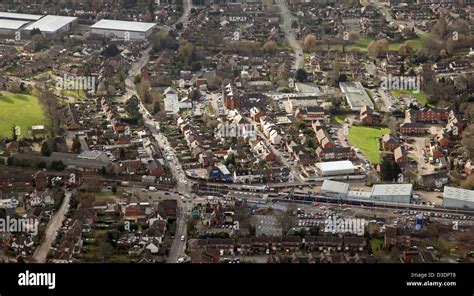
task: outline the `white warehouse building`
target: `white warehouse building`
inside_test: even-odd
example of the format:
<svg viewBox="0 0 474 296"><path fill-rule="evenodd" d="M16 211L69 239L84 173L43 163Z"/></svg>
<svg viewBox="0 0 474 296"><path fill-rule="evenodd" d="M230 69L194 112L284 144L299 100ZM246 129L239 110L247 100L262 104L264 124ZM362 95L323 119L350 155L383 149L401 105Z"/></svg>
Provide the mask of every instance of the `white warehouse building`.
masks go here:
<svg viewBox="0 0 474 296"><path fill-rule="evenodd" d="M372 187L371 198L376 201L379 201L395 203L410 203L413 191L413 184L377 184Z"/></svg>
<svg viewBox="0 0 474 296"><path fill-rule="evenodd" d="M467 208L474 209L474 191L465 189L446 186L445 185L443 195L443 206L449 208Z"/></svg>
<svg viewBox="0 0 474 296"><path fill-rule="evenodd" d="M139 22L128 21L112 20L102 19L90 27L90 32L93 34L102 35L119 38L121 39L140 40L148 38L152 34L154 26L155 28L157 23Z"/></svg>
<svg viewBox="0 0 474 296"><path fill-rule="evenodd" d="M348 160L344 160L342 161L337 161L321 162L316 164L316 166L319 170L321 172L322 176L334 176L341 175L352 174L355 172L355 168L352 162Z"/></svg>
<svg viewBox="0 0 474 296"><path fill-rule="evenodd" d="M44 15L26 14L20 13L0 12L0 19L11 20L16 20L32 22L36 21L42 18L43 16Z"/></svg>
<svg viewBox="0 0 474 296"><path fill-rule="evenodd" d="M21 27L23 27L29 23L29 21L17 20L12 20L0 19L0 35L5 36L13 36L23 28Z"/></svg>
<svg viewBox="0 0 474 296"><path fill-rule="evenodd" d="M347 183L340 182L329 180L324 180L320 190L321 193L326 193L331 196L332 196L339 198L346 199L348 194L349 184Z"/></svg>
<svg viewBox="0 0 474 296"><path fill-rule="evenodd" d="M46 16L34 22L27 26L24 30L27 31L31 31L34 29L39 29L43 36L57 36L63 33L70 31L74 26L77 22L78 17L60 16L50 15L46 15Z"/></svg>

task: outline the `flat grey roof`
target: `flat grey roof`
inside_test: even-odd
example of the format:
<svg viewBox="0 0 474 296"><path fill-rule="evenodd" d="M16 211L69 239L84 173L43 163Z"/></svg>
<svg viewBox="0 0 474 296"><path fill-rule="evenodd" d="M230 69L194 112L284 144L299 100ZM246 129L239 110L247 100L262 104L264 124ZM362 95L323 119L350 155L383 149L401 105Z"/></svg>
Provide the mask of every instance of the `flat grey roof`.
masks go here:
<svg viewBox="0 0 474 296"><path fill-rule="evenodd" d="M11 19L24 20L35 21L40 19L44 16L42 15L27 14L19 13L1 12L0 13L0 19Z"/></svg>
<svg viewBox="0 0 474 296"><path fill-rule="evenodd" d="M29 23L29 21L19 20L1 19L0 20L0 29L10 29L15 30L19 29L25 25Z"/></svg>
<svg viewBox="0 0 474 296"><path fill-rule="evenodd" d="M474 191L465 189L447 186L444 186L443 198L454 199L463 201L474 202Z"/></svg>
<svg viewBox="0 0 474 296"><path fill-rule="evenodd" d="M34 28L38 28L41 32L54 33L56 32L65 26L71 23L77 19L77 17L59 16L48 15L29 25L24 29L27 30L33 30Z"/></svg>
<svg viewBox="0 0 474 296"><path fill-rule="evenodd" d="M324 181L321 187L321 190L324 190L332 192L341 193L347 193L348 191L349 185L350 184L341 182L329 180L324 180Z"/></svg>
<svg viewBox="0 0 474 296"><path fill-rule="evenodd" d="M372 191L372 196L383 196L402 195L411 195L413 190L413 184L377 184L373 186Z"/></svg>
<svg viewBox="0 0 474 296"><path fill-rule="evenodd" d="M344 93L352 108L361 108L364 106L368 106L372 108L375 106L360 82L340 82L339 85L342 92Z"/></svg>
<svg viewBox="0 0 474 296"><path fill-rule="evenodd" d="M343 160L341 161L337 161L321 162L317 164L317 165L321 171L348 170L354 170L355 168L352 162L348 160Z"/></svg>
<svg viewBox="0 0 474 296"><path fill-rule="evenodd" d="M123 31L138 32L146 32L156 26L156 23L140 22L127 21L113 20L103 19L89 27L92 29L103 29Z"/></svg>

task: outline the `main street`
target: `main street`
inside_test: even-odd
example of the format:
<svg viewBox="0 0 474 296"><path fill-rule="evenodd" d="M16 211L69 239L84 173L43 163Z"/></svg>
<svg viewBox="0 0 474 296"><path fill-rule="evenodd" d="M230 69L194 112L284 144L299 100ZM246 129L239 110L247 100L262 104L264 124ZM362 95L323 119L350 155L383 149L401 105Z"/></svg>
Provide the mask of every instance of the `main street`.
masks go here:
<svg viewBox="0 0 474 296"><path fill-rule="evenodd" d="M160 148L168 158L168 165L174 178L177 182L177 191L189 196L191 192L193 181L188 178L181 169L182 167L176 154L169 142L160 130L159 123L155 121L150 113L139 99L139 108L140 112L143 116L144 124L151 132L156 142ZM172 263L177 261L177 259L184 256L184 251L185 241L181 241L181 237L186 235L186 218L190 209L178 199L178 210L175 236L168 256L167 261ZM149 60L149 54L152 46L150 46L143 51L141 56L136 62L132 64L125 81L126 87L126 96L130 97L134 95L138 96L134 82L134 77L140 74L142 68L146 65ZM192 0L184 0L184 11L182 17L177 21L182 23L185 27L189 19L192 6Z"/></svg>
<svg viewBox="0 0 474 296"><path fill-rule="evenodd" d="M45 263L48 254L51 248L53 242L56 237L58 231L62 225L62 223L69 208L70 199L72 195L72 192L66 192L62 203L59 209L53 216L49 222L46 229L44 238L41 244L35 251L33 255L34 261L38 263Z"/></svg>
<svg viewBox="0 0 474 296"><path fill-rule="evenodd" d="M295 60L293 68L296 70L304 67L303 51L298 41L292 28L292 24L293 18L286 2L286 0L277 0L276 2L280 9L281 13L283 17L283 29L288 43L292 48L295 56Z"/></svg>

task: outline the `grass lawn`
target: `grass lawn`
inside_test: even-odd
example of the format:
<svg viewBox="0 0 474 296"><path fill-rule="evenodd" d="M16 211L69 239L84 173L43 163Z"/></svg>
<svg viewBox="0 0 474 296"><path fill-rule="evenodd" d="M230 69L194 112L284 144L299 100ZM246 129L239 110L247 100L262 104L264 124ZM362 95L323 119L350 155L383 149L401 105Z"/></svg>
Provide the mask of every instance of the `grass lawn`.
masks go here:
<svg viewBox="0 0 474 296"><path fill-rule="evenodd" d="M369 241L371 246L372 252L375 252L382 249L384 242L382 239L372 239Z"/></svg>
<svg viewBox="0 0 474 296"><path fill-rule="evenodd" d="M209 105L208 104L205 108L205 114L211 115L211 116L216 114L216 113L213 107Z"/></svg>
<svg viewBox="0 0 474 296"><path fill-rule="evenodd" d="M420 107L424 107L427 102L427 98L426 94L422 91L419 91L417 94L415 91L411 90L391 90L391 93L394 98L397 98L399 94L409 95L413 96L418 102L418 103Z"/></svg>
<svg viewBox="0 0 474 296"><path fill-rule="evenodd" d="M15 125L20 127L21 137L29 136L28 131L32 125L42 125L46 124L46 121L41 104L39 103L38 98L32 95L24 94L19 94L7 92L0 92L0 136L11 137L11 127Z"/></svg>
<svg viewBox="0 0 474 296"><path fill-rule="evenodd" d="M366 88L365 90L368 95L373 102L374 98L373 100L374 95L373 92L369 89Z"/></svg>
<svg viewBox="0 0 474 296"><path fill-rule="evenodd" d="M380 159L379 146L378 140L382 135L390 132L390 129L386 128L377 127L357 126L350 126L349 133L348 137L352 145L360 149L362 153L367 156L369 161L374 164L379 163Z"/></svg>
<svg viewBox="0 0 474 296"><path fill-rule="evenodd" d="M343 124L345 119L346 119L346 115L342 114L336 114L338 115L334 115L331 119L331 120L333 124L337 124L341 125Z"/></svg>
<svg viewBox="0 0 474 296"><path fill-rule="evenodd" d="M115 199L114 198L115 196L119 196L121 193L122 192L117 192L115 195L113 192L109 191L102 191L95 194L95 201L99 202L102 201L108 202L111 203L115 203Z"/></svg>
<svg viewBox="0 0 474 296"><path fill-rule="evenodd" d="M367 51L368 46L374 39L364 34L360 34L358 40L353 44L346 46L347 50L353 49L357 49L363 52ZM424 35L412 39L395 42L389 42L389 50L398 50L400 45L407 40L415 51L422 47L422 38L429 38L429 36L424 36ZM337 49L342 50L342 45L331 45L330 48L333 49ZM327 49L327 46L323 45L325 46L320 46L321 49Z"/></svg>
<svg viewBox="0 0 474 296"><path fill-rule="evenodd" d="M68 97L71 97L77 99L81 99L86 98L86 94L85 94L84 90L68 90L57 88L56 89L58 93Z"/></svg>

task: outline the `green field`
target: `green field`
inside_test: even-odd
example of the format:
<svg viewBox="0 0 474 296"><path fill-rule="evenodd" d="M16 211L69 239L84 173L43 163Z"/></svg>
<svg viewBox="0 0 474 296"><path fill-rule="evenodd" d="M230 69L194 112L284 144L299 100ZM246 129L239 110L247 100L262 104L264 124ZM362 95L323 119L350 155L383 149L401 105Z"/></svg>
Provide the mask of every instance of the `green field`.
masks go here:
<svg viewBox="0 0 474 296"><path fill-rule="evenodd" d="M331 119L331 120L333 124L337 124L341 125L343 124L345 119L346 119L346 115L342 114L336 114L338 115L334 115Z"/></svg>
<svg viewBox="0 0 474 296"><path fill-rule="evenodd" d="M386 128L377 127L357 126L351 126L350 128L348 137L352 145L360 149L363 154L367 156L368 160L372 163L379 163L380 159L378 137L379 139L382 135L390 132L390 129Z"/></svg>
<svg viewBox="0 0 474 296"><path fill-rule="evenodd" d="M417 100L420 107L424 107L428 101L427 102L427 97L425 93L423 91L419 91L417 94L415 91L411 90L391 90L391 93L392 95L395 99L399 97L397 96L401 94L408 95L410 95L414 97Z"/></svg>
<svg viewBox="0 0 474 296"><path fill-rule="evenodd" d="M11 137L12 134L11 129L13 125L20 126L20 137L29 137L28 131L32 125L43 125L47 123L43 113L42 107L36 97L32 95L11 93L9 92L0 92L0 136L7 137Z"/></svg>
<svg viewBox="0 0 474 296"><path fill-rule="evenodd" d="M81 99L86 98L86 92L85 94L84 90L68 90L57 88L56 89L56 90L59 94L76 99Z"/></svg>
<svg viewBox="0 0 474 296"><path fill-rule="evenodd" d="M347 50L353 49L357 49L363 52L366 52L368 47L371 42L375 40L375 39L368 36L362 34L357 41L353 44L346 46ZM429 36L420 36L415 38L407 40L415 51L422 47L422 39ZM400 45L406 40L402 41L396 42L389 42L389 50L399 50ZM342 51L342 45L331 45L329 49L337 49ZM322 49L327 49L327 45L320 45L319 48Z"/></svg>

